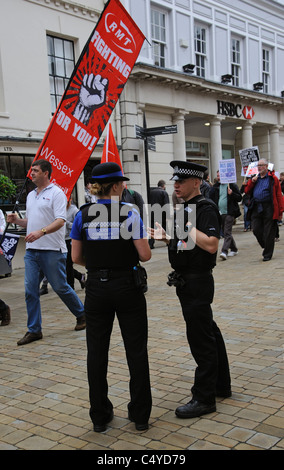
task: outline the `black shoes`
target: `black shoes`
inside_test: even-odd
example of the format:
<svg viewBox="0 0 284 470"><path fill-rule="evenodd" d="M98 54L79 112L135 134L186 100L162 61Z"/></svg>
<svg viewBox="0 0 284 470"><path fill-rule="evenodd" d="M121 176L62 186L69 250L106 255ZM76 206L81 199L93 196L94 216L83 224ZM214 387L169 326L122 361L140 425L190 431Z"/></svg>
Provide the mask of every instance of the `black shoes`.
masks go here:
<svg viewBox="0 0 284 470"><path fill-rule="evenodd" d="M101 424L93 424L93 430L100 433L105 432L107 428L107 424L113 420L114 415L112 410L108 419L105 423ZM136 423L135 421L135 424L136 430L141 431L147 430L149 427L148 423ZM128 419L132 422L134 422L129 412L128 413Z"/></svg>
<svg viewBox="0 0 284 470"><path fill-rule="evenodd" d="M135 421L132 417L128 409L128 418L130 421L135 423L136 430L139 431L143 431L148 429L149 427L148 422L146 423L139 423L135 422Z"/></svg>
<svg viewBox="0 0 284 470"><path fill-rule="evenodd" d="M266 256L264 256L263 259L264 263L266 261L270 261L272 257Z"/></svg>
<svg viewBox="0 0 284 470"><path fill-rule="evenodd" d="M105 423L101 424L93 424L93 430L96 432L101 432L99 433L106 431L107 427L107 424L112 421L112 420L114 416L113 411L111 411L109 418Z"/></svg>
<svg viewBox="0 0 284 470"><path fill-rule="evenodd" d="M6 326L10 324L11 318L10 310L9 306L6 306L5 310L3 310L0 314L1 325L0 326Z"/></svg>
<svg viewBox="0 0 284 470"><path fill-rule="evenodd" d="M39 295L41 296L47 294L48 294L48 289L47 285L45 285L43 284L39 291Z"/></svg>
<svg viewBox="0 0 284 470"><path fill-rule="evenodd" d="M29 332L27 332L22 339L21 339L16 343L19 345L24 345L39 340L43 338L42 332L35 333ZM82 317L77 318L77 323L75 327L76 331L85 329L86 327L86 320L85 315L81 316Z"/></svg>
<svg viewBox="0 0 284 470"><path fill-rule="evenodd" d="M24 337L17 342L17 345L23 345L39 340L43 337L41 332L37 333L35 333L27 332Z"/></svg>
<svg viewBox="0 0 284 470"><path fill-rule="evenodd" d="M75 328L76 331L78 331L82 330L86 328L86 318L84 314L83 316L82 316L78 318L77 317L77 322Z"/></svg>
<svg viewBox="0 0 284 470"><path fill-rule="evenodd" d="M189 418L199 417L203 415L211 413L216 411L216 407L215 403L210 405L199 402L196 400L192 399L188 404L184 405L181 406L176 409L175 413L178 418L186 419Z"/></svg>

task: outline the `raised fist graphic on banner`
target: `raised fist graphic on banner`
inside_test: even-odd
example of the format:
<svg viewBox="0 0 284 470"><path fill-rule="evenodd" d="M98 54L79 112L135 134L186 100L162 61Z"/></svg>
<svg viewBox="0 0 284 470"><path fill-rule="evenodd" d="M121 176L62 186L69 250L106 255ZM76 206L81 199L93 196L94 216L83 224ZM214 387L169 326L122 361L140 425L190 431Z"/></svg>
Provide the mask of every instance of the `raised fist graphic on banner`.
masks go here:
<svg viewBox="0 0 284 470"><path fill-rule="evenodd" d="M108 79L100 77L102 75L96 75L92 74L88 75L86 74L83 79L79 94L79 100L77 104L73 113L73 116L80 121L83 125L88 125L91 116L94 110L104 105L106 101L106 94L108 86Z"/></svg>

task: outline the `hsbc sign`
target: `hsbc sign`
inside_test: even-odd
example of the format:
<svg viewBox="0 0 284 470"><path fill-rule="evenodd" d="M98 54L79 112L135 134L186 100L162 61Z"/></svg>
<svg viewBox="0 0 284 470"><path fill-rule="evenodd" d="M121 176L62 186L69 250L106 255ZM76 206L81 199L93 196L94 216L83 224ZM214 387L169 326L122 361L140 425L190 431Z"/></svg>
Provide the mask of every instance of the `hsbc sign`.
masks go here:
<svg viewBox="0 0 284 470"><path fill-rule="evenodd" d="M255 114L254 109L250 106L246 106L244 107L240 104L235 105L237 104L217 100L217 110L218 108L217 114L220 114L225 116L241 118L242 116L246 119L248 119L248 120L253 118Z"/></svg>

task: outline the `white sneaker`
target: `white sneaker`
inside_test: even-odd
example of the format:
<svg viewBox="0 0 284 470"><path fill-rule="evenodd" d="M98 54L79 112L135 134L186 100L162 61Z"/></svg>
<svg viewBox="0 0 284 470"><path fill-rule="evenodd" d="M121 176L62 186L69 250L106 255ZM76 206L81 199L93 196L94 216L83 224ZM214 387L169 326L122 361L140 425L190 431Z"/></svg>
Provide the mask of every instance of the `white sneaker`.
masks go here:
<svg viewBox="0 0 284 470"><path fill-rule="evenodd" d="M238 253L238 251L230 251L227 256L230 257L236 256Z"/></svg>
<svg viewBox="0 0 284 470"><path fill-rule="evenodd" d="M224 260L228 259L227 258L227 255L225 253L221 252L220 257L221 258Z"/></svg>

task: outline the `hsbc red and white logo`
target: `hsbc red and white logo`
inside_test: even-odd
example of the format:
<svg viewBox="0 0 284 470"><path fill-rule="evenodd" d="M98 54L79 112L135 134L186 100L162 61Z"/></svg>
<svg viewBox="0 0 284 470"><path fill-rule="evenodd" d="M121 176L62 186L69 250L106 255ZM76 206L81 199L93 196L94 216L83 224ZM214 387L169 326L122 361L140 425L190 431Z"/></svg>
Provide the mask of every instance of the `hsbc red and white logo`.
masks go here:
<svg viewBox="0 0 284 470"><path fill-rule="evenodd" d="M240 118L243 117L248 120L253 118L255 114L254 109L250 106L246 106L243 108L241 104L237 104L217 100L217 113L225 116L234 117Z"/></svg>
<svg viewBox="0 0 284 470"><path fill-rule="evenodd" d="M251 119L253 118L255 114L254 109L250 106L245 106L242 113L246 120L247 119Z"/></svg>

